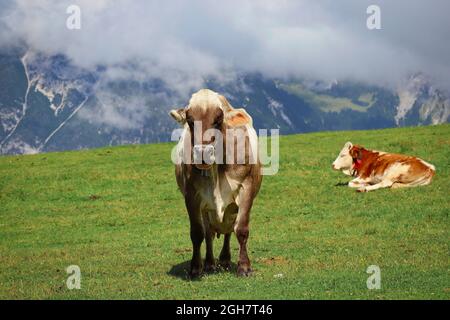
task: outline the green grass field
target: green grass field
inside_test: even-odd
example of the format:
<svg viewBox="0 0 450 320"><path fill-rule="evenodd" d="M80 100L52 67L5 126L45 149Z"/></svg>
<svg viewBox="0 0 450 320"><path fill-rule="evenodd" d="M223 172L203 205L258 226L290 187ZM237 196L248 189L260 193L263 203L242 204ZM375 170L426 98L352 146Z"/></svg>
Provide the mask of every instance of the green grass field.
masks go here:
<svg viewBox="0 0 450 320"><path fill-rule="evenodd" d="M173 144L161 144L104 148L86 151L0 157L0 299L312 299L450 299L449 223L450 125L440 126L369 131L331 132L283 136L280 141L280 170L277 175L264 177L262 188L252 211L249 251L255 273L251 278L238 278L233 271L208 275L195 282L187 280L186 274L191 253L188 218L181 195L177 189L170 154ZM409 189L381 190L363 194L337 184L349 181L343 174L331 170L331 163L347 140L375 149L419 156L437 166L437 175L430 186ZM68 265L78 265L81 269L81 290L69 290L66 286ZM368 265L378 265L381 269L381 290L367 290ZM237 260L238 243L233 235L232 246L233 261ZM223 238L215 241L215 251L218 256Z"/></svg>

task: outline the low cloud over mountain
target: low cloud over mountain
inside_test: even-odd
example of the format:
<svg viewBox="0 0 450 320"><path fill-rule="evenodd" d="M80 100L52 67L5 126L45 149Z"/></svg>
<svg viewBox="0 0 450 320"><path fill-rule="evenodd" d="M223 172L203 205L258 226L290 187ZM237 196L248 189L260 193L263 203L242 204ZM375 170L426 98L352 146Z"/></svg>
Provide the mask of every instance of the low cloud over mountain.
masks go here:
<svg viewBox="0 0 450 320"><path fill-rule="evenodd" d="M205 76L221 77L224 81L232 79L235 71L260 72L268 77L305 76L322 80L349 79L379 84L395 85L409 74L420 71L436 79L446 88L450 82L450 45L448 40L450 2L443 0L422 1L418 0L376 1L355 0L333 1L189 1L103 0L99 1L81 0L58 1L44 0L34 1L2 1L1 23L4 28L0 35L1 46L22 42L35 50L50 54L63 53L76 65L88 68L99 65L116 66L116 76L160 78L181 92L197 87ZM82 15L82 30L67 30L66 25L66 8L72 4L80 5ZM366 26L366 9L371 4L377 4L381 10L382 30L368 30ZM139 64L140 74L129 73L119 67L126 63Z"/></svg>

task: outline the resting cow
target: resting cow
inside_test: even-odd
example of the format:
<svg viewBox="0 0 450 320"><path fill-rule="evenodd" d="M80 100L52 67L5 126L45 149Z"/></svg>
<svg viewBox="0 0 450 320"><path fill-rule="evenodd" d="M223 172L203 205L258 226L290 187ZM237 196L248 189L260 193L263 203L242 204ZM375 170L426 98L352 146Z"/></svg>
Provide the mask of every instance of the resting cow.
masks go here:
<svg viewBox="0 0 450 320"><path fill-rule="evenodd" d="M349 187L356 188L358 192L365 192L375 190L381 188L395 188L419 186L430 184L435 172L435 167L421 159L415 157L388 153L373 150L369 150L357 145L347 142L332 165L333 169L342 171L346 174L356 178L348 183Z"/></svg>
<svg viewBox="0 0 450 320"><path fill-rule="evenodd" d="M237 274L243 276L250 275L252 271L247 252L247 242L249 235L250 210L262 182L261 169L257 149L257 136L252 124L252 119L244 109L234 109L224 97L208 89L203 89L192 95L187 107L171 111L170 115L184 127L177 149L175 170L177 183L184 197L190 221L190 233L193 249L190 271L191 277L199 276L203 269L200 249L204 238L206 243L205 272L214 271L216 267L213 252L213 240L215 235L224 234L224 241L218 262L225 268L229 268L231 262L230 243L231 232L235 231L240 247Z"/></svg>

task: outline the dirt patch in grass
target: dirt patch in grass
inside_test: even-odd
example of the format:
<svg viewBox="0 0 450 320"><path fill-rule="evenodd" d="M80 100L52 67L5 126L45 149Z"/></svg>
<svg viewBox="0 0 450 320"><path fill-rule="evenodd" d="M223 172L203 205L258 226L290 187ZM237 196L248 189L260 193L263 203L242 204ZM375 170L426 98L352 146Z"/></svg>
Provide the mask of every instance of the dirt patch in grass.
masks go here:
<svg viewBox="0 0 450 320"><path fill-rule="evenodd" d="M263 258L258 260L258 262L268 265L272 266L273 265L285 265L289 264L289 260L281 256L274 256L276 257Z"/></svg>
<svg viewBox="0 0 450 320"><path fill-rule="evenodd" d="M192 250L193 249L189 248L185 247L187 248L178 248L174 249L174 252L177 253L188 253L192 251Z"/></svg>

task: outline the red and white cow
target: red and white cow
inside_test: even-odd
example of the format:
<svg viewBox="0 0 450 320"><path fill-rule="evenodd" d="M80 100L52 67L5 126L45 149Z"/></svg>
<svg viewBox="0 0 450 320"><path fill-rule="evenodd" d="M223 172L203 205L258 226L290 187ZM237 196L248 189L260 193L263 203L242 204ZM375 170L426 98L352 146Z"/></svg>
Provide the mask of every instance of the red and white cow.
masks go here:
<svg viewBox="0 0 450 320"><path fill-rule="evenodd" d="M387 153L379 151L366 149L362 146L354 145L350 142L347 142L332 165L333 169L342 171L346 174L356 177L348 183L348 187L357 188L357 192L365 192L375 190L381 188L395 188L421 186L430 184L432 179L435 174L435 167L421 159L415 157L396 154Z"/></svg>

